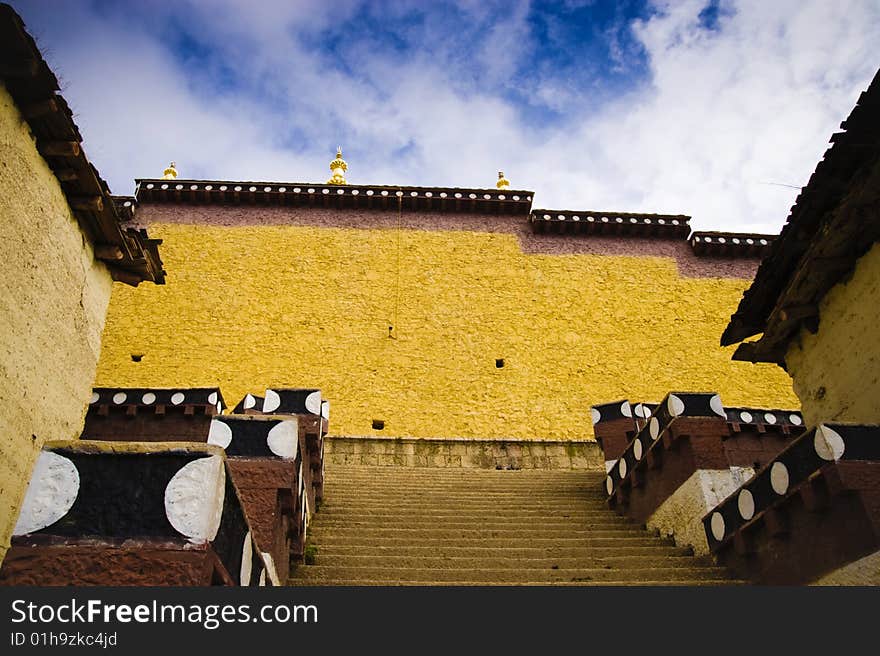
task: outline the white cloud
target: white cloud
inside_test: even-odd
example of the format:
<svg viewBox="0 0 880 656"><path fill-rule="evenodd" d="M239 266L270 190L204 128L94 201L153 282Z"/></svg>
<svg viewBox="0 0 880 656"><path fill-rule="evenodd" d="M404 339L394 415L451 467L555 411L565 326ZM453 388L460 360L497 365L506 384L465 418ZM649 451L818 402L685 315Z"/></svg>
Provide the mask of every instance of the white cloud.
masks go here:
<svg viewBox="0 0 880 656"><path fill-rule="evenodd" d="M419 41L425 47L407 55L386 52L363 38L337 56L307 48L303 35L321 39L320 30L357 15L355 3L224 3L156 5L149 26L121 13L98 16L67 4L55 20L33 25L26 6L19 9L68 83L64 93L76 111L90 157L118 194L131 191L133 177L159 176L167 161L175 158L184 177L323 181L336 143L343 144L353 182L490 187L501 168L516 186L535 190L537 207L687 213L697 229L778 231L798 190L766 183L804 185L835 132L878 66L875 44L880 42L880 5L870 1L740 2L726 4L717 30L701 29L698 19L704 1L662 3L654 16L631 26L647 54L650 75L643 85L599 106L571 79L551 75L528 81L537 101L563 114L560 121L530 124L507 92L529 69L522 64L539 45L530 34L524 3L501 14L481 3L462 3L472 22L453 35L448 14L434 15L399 38ZM186 12L186 20L199 26L198 36L247 74L247 94L210 93L209 71L194 69L156 40L156 26L176 9ZM461 50L462 40L483 38L475 56ZM393 5L398 16L417 10L419 4Z"/></svg>

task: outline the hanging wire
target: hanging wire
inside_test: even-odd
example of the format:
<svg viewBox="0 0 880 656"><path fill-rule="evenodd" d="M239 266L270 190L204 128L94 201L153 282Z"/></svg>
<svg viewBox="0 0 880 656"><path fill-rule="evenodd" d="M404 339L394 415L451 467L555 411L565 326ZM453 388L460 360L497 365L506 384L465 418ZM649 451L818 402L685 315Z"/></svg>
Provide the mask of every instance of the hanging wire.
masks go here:
<svg viewBox="0 0 880 656"><path fill-rule="evenodd" d="M397 197L398 201L397 223L396 236L396 278L395 301L393 319L393 323L389 327L389 338L396 339L396 333L394 332L398 324L399 314L400 292L401 264L401 237L402 209L403 193L402 189L398 189Z"/></svg>

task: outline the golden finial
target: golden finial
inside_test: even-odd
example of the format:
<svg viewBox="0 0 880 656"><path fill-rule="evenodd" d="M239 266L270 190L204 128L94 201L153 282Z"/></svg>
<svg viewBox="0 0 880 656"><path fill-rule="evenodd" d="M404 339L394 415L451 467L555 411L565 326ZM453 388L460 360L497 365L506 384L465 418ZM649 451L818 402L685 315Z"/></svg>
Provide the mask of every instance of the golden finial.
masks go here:
<svg viewBox="0 0 880 656"><path fill-rule="evenodd" d="M342 154L341 147L338 147L336 157L330 164L330 168L332 175L326 184L343 185L347 184L347 182L344 175L347 170L347 163L342 158Z"/></svg>
<svg viewBox="0 0 880 656"><path fill-rule="evenodd" d="M496 187L501 190L505 189L509 189L511 183L504 177L504 173L500 170L498 173L498 180L496 184Z"/></svg>
<svg viewBox="0 0 880 656"><path fill-rule="evenodd" d="M175 162L171 162L168 168L165 169L163 173L163 179L176 179L178 175L176 168Z"/></svg>

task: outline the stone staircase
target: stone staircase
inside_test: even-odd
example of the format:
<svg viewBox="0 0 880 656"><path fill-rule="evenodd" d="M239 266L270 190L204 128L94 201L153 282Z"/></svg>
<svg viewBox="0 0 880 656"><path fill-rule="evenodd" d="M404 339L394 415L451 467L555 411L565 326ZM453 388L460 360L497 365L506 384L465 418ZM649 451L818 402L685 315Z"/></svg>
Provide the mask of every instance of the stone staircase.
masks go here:
<svg viewBox="0 0 880 656"><path fill-rule="evenodd" d="M721 568L620 517L605 506L602 490L602 472L555 470L515 470L345 465L327 465L324 502L310 526L308 539L314 553L314 564L300 564L292 571L289 585L714 585L737 583Z"/></svg>

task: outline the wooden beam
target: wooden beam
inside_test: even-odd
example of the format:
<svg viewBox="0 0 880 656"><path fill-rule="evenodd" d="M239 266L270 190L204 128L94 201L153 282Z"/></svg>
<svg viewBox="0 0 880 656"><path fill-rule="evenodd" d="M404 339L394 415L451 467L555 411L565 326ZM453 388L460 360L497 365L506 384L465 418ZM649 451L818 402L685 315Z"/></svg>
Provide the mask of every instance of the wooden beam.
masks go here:
<svg viewBox="0 0 880 656"><path fill-rule="evenodd" d="M804 304L802 305L794 305L785 307L780 310L779 316L782 321L792 321L812 317L818 315L818 307L814 304Z"/></svg>
<svg viewBox="0 0 880 656"><path fill-rule="evenodd" d="M68 182L76 180L79 178L79 171L72 169L59 169L54 171L56 177L59 181L64 182Z"/></svg>
<svg viewBox="0 0 880 656"><path fill-rule="evenodd" d="M103 199L99 196L84 196L78 197L74 196L72 197L68 197L68 201L72 209L79 211L90 211L99 212L103 210Z"/></svg>
<svg viewBox="0 0 880 656"><path fill-rule="evenodd" d="M39 70L39 60L24 60L22 61L8 61L0 63L0 77L5 78L28 78L36 76Z"/></svg>
<svg viewBox="0 0 880 656"><path fill-rule="evenodd" d="M117 261L124 258L124 251L118 246L110 244L99 244L94 246L94 254L97 259L106 260Z"/></svg>
<svg viewBox="0 0 880 656"><path fill-rule="evenodd" d="M58 105L54 98L50 98L45 100L33 102L23 106L21 112L25 119L29 120L43 116L47 114L51 114L58 111Z"/></svg>
<svg viewBox="0 0 880 656"><path fill-rule="evenodd" d="M114 281L118 281L136 287L142 280L141 276L138 275L126 270L107 264L108 268Z"/></svg>
<svg viewBox="0 0 880 656"><path fill-rule="evenodd" d="M75 141L46 141L38 143L38 149L41 154L45 156L74 157L78 156L81 152L80 144Z"/></svg>

